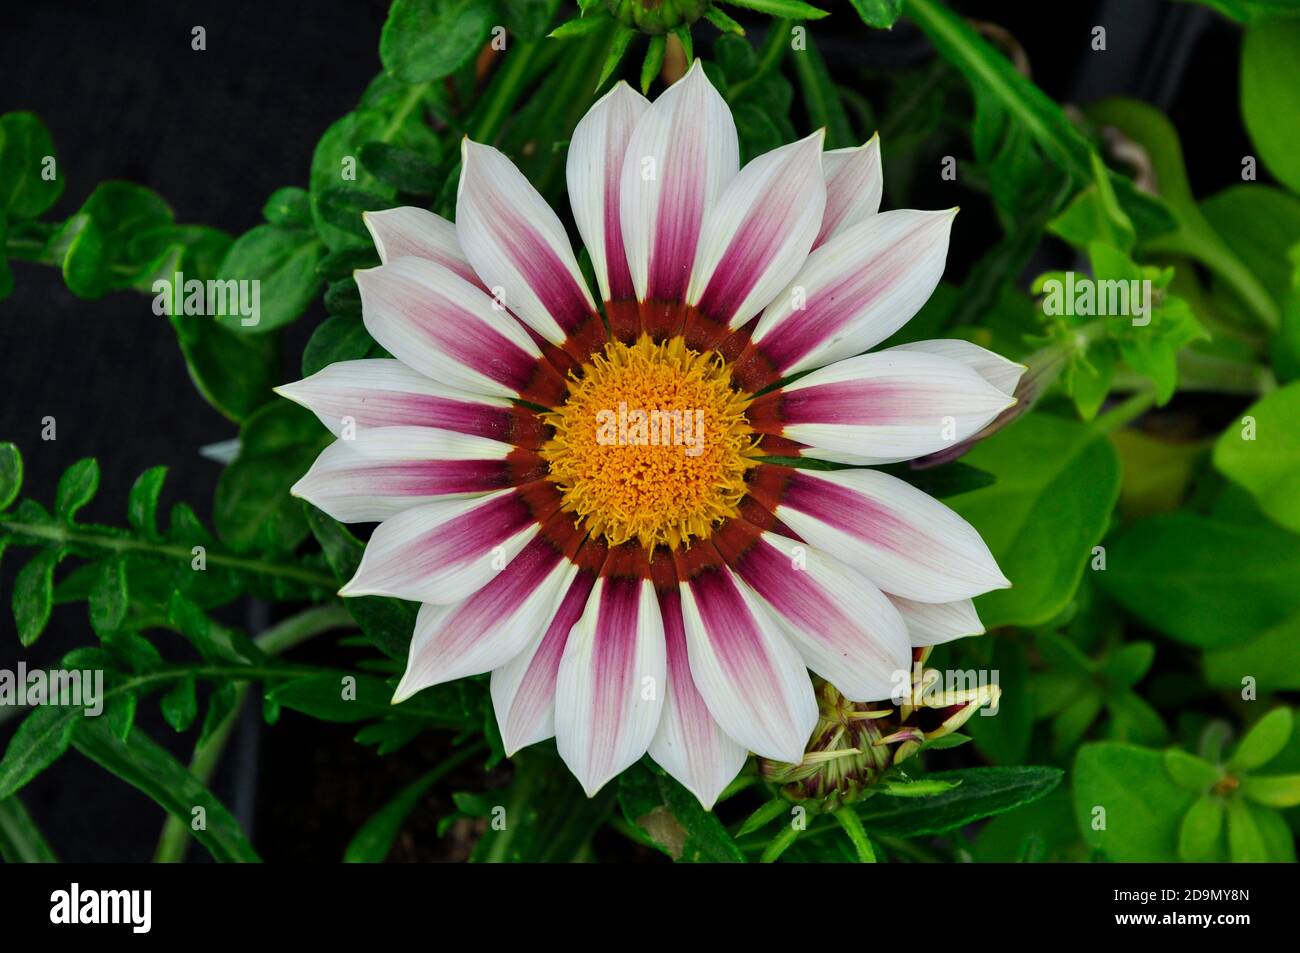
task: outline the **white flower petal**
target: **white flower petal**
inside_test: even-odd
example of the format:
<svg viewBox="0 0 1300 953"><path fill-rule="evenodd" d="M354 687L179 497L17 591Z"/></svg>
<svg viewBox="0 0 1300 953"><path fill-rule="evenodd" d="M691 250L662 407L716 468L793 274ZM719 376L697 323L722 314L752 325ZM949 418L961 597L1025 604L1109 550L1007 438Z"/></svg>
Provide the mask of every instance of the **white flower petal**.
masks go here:
<svg viewBox="0 0 1300 953"><path fill-rule="evenodd" d="M941 644L963 637L981 634L985 631L971 600L962 600L946 603L924 603L912 601L899 596L889 595L890 599L906 622L913 647L923 647Z"/></svg>
<svg viewBox="0 0 1300 953"><path fill-rule="evenodd" d="M823 166L826 182L827 199L821 227L813 247L819 247L835 235L877 213L881 202L883 183L879 137L875 136L862 146L828 151L823 155Z"/></svg>

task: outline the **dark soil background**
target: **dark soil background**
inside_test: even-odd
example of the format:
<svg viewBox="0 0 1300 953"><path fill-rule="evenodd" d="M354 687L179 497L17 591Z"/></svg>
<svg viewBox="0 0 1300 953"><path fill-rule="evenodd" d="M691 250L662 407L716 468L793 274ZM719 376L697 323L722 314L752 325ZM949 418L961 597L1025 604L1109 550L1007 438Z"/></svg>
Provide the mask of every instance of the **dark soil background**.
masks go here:
<svg viewBox="0 0 1300 953"><path fill-rule="evenodd" d="M382 0L159 2L72 2L10 7L0 39L0 111L33 110L50 126L68 187L53 215L70 215L99 181L118 177L150 186L170 202L179 221L214 225L237 235L258 223L265 198L281 185L305 185L312 149L329 123L351 108L379 67L377 45L388 4ZM0 306L0 438L17 442L27 463L26 491L49 503L60 472L83 456L98 456L104 478L86 518L122 524L129 487L142 470L161 463L171 468L163 507L182 497L207 518L219 467L199 456L199 447L235 436L234 428L195 393L168 325L152 314L148 297L124 292L91 302L74 299L54 270L15 262L16 292ZM1117 92L1140 97L1166 110L1181 133L1193 191L1203 197L1239 180L1241 157L1249 152L1237 105L1239 29L1201 8L1165 0L1121 0L1023 5L984 0L957 4L966 15L1005 26L1025 49L1037 83L1060 102L1085 102ZM333 862L368 815L438 757L441 741L431 735L387 760L352 742L350 726L317 723L288 711L274 729L262 727L256 711L247 716L213 787L250 830L265 859ZM61 858L88 861L148 861L163 815L152 802L72 752L23 791L23 799ZM904 23L889 34L857 28L847 4L837 1L833 35L811 27L834 71L845 75L857 64L913 66L933 55L923 37ZM0 612L0 668L43 667L90 638L83 604L58 608L44 637L23 657L7 608ZM394 848L393 860L463 859L474 831L460 828L438 843L433 828L452 807L446 795L431 795ZM954 232L948 275L959 278L998 233L990 212L967 200L971 213ZM286 343L285 380L293 379L303 341L324 313L319 304L296 325ZM185 756L187 742L163 726L154 706L143 705L141 726ZM0 570L0 591L8 595L21 558L14 552ZM954 204L935 175L933 202L914 196L918 208ZM1090 51L1091 28L1107 27L1108 51ZM335 648L302 649L302 658L338 662ZM601 854L640 859L642 852L615 842ZM44 416L57 418L57 441L39 439ZM206 27L207 50L191 50L191 29ZM7 743L15 721L0 723L0 744ZM255 629L257 616L229 620ZM456 790L455 775L438 790Z"/></svg>

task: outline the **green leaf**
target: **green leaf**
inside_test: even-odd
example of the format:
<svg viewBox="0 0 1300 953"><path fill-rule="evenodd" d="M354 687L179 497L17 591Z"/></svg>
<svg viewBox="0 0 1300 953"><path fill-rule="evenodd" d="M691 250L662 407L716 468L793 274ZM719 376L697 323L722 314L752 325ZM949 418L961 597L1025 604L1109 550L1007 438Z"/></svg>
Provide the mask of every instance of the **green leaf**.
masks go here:
<svg viewBox="0 0 1300 953"><path fill-rule="evenodd" d="M373 643L392 659L405 663L418 609L415 604L401 600L372 596L345 599L344 604ZM321 547L330 566L340 584L351 578L359 565L364 545L341 524L309 504L304 504L308 524Z"/></svg>
<svg viewBox="0 0 1300 953"><path fill-rule="evenodd" d="M227 330L208 316L168 315L174 329L191 378L202 397L223 415L236 422L241 422L272 396L270 388L280 375L276 342L272 336L239 334ZM239 373L231 373L230 368L240 368Z"/></svg>
<svg viewBox="0 0 1300 953"><path fill-rule="evenodd" d="M1253 23L1273 17L1300 16L1300 9L1293 0L1181 0L1185 2L1201 4L1217 11L1225 16L1242 23Z"/></svg>
<svg viewBox="0 0 1300 953"><path fill-rule="evenodd" d="M726 0L731 5L750 9L773 17L782 18L816 20L827 16L828 12L801 0Z"/></svg>
<svg viewBox="0 0 1300 953"><path fill-rule="evenodd" d="M1120 467L1112 445L1080 423L1035 412L973 447L962 460L995 476L997 481L992 487L950 498L947 503L978 529L1014 588L983 595L975 603L987 628L1010 624L1033 625L1043 623L1059 613L1073 596L1091 556L1091 549L1102 537L1119 493Z"/></svg>
<svg viewBox="0 0 1300 953"><path fill-rule="evenodd" d="M1300 157L1294 145L1300 139L1300 85L1294 82L1295 65L1300 56L1300 20L1276 19L1253 24L1246 30L1241 59L1241 109L1246 128L1261 160L1276 177L1293 191L1300 191Z"/></svg>
<svg viewBox="0 0 1300 953"><path fill-rule="evenodd" d="M269 224L295 228L311 228L312 224L309 193L305 190L295 186L287 186L278 189L269 197L262 211L263 216Z"/></svg>
<svg viewBox="0 0 1300 953"><path fill-rule="evenodd" d="M954 783L958 786L929 797L909 798L871 798L858 807L858 815L870 833L909 836L944 833L980 819L1004 813L1043 797L1060 783L1064 772L1052 767L1020 766L1016 767L984 767L926 774L925 780Z"/></svg>
<svg viewBox="0 0 1300 953"><path fill-rule="evenodd" d="M394 0L381 33L379 52L385 70L398 80L411 84L425 82L449 76L476 56L497 18L495 5L485 0Z"/></svg>
<svg viewBox="0 0 1300 953"><path fill-rule="evenodd" d="M49 619L52 606L53 572L62 555L58 548L47 548L36 555L20 570L15 579L12 596L12 607L20 642L24 647L33 644L43 631Z"/></svg>
<svg viewBox="0 0 1300 953"><path fill-rule="evenodd" d="M1205 219L1247 268L1256 275L1272 297L1280 304L1286 299L1291 289L1292 267L1287 254L1300 240L1300 200L1277 187L1259 184L1240 184L1226 188L1203 201L1200 206Z"/></svg>
<svg viewBox="0 0 1300 953"><path fill-rule="evenodd" d="M0 116L0 217L15 221L36 218L55 204L64 189L64 178L56 164L51 164L56 157L52 138L41 120L29 112L13 112Z"/></svg>
<svg viewBox="0 0 1300 953"><path fill-rule="evenodd" d="M50 244L49 254L62 262L62 269L68 289L80 297L95 298L110 290L135 287L148 288L168 251L148 245L135 246L132 240L136 235L172 225L172 211L163 199L151 190L129 182L110 181L99 184L77 213L69 219Z"/></svg>
<svg viewBox="0 0 1300 953"><path fill-rule="evenodd" d="M1133 642L1119 648L1107 658L1101 667L1102 674L1112 688L1126 689L1134 686L1145 676L1150 669L1155 657L1155 646L1149 642Z"/></svg>
<svg viewBox="0 0 1300 953"><path fill-rule="evenodd" d="M305 378L334 363L362 359L376 354L377 346L360 320L346 317L329 317L316 328L304 349L302 360L302 373Z"/></svg>
<svg viewBox="0 0 1300 953"><path fill-rule="evenodd" d="M1288 774L1290 775L1248 776L1241 779L1240 793L1248 799L1258 804L1272 807L1287 808L1300 805L1300 774Z"/></svg>
<svg viewBox="0 0 1300 953"><path fill-rule="evenodd" d="M89 613L92 629L101 637L117 631L125 620L129 606L126 570L126 560L120 555L112 555L100 561L98 572L88 600Z"/></svg>
<svg viewBox="0 0 1300 953"><path fill-rule="evenodd" d="M307 230L260 224L237 239L223 259L217 281L258 282L249 291L250 300L246 301L241 292L240 301L251 314L241 314L241 308L225 307L226 314L215 315L216 322L226 329L240 333L265 333L294 321L309 307L319 292L322 282L315 270L325 251L323 244Z"/></svg>
<svg viewBox="0 0 1300 953"><path fill-rule="evenodd" d="M180 819L218 862L260 862L259 857L233 817L221 802L175 758L140 731L133 731L125 740L112 733L104 718L79 721L73 734L73 745L82 753L148 796L170 813ZM205 823L200 830L193 825L195 808L203 808Z"/></svg>
<svg viewBox="0 0 1300 953"><path fill-rule="evenodd" d="M1076 756L1073 777L1075 810L1080 832L1089 848L1103 852L1114 863L1175 861L1181 820L1196 796L1175 784L1166 771L1162 752L1117 742L1099 742L1082 745Z"/></svg>
<svg viewBox="0 0 1300 953"><path fill-rule="evenodd" d="M980 751L991 761L1002 764L1021 764L1027 759L1031 739L1033 715L1032 698L1028 692L1019 689L1002 692L995 717L973 717L966 726ZM1023 686L1027 684L1029 672L1025 649L1019 642L1000 638L994 641L987 667L999 673L998 680L1001 685ZM944 743L952 735L937 740ZM927 749L934 749L934 744L927 744Z"/></svg>
<svg viewBox="0 0 1300 953"><path fill-rule="evenodd" d="M1184 816L1179 828L1178 853L1180 859L1189 862L1204 862L1218 859L1221 851L1220 841L1223 831L1225 808L1223 800L1216 795L1204 794L1192 804Z"/></svg>
<svg viewBox="0 0 1300 953"><path fill-rule="evenodd" d="M7 863L55 863L58 859L22 803L15 796L0 800L0 858Z"/></svg>
<svg viewBox="0 0 1300 953"><path fill-rule="evenodd" d="M1260 519L1221 519L1188 512L1178 512L1136 521L1110 544L1106 571L1098 574L1100 583L1113 598L1152 627L1186 644L1208 647L1226 646L1272 627L1300 611L1300 548L1295 537Z"/></svg>
<svg viewBox="0 0 1300 953"><path fill-rule="evenodd" d="M149 540L155 540L160 538L157 526L157 506L167 471L166 466L159 466L147 470L138 477L131 489L128 501L128 521L133 529Z"/></svg>
<svg viewBox="0 0 1300 953"><path fill-rule="evenodd" d="M851 807L844 807L834 812L834 816L848 837L854 848L860 863L872 863L876 861L875 852L863 827L861 821Z"/></svg>
<svg viewBox="0 0 1300 953"><path fill-rule="evenodd" d="M858 145L840 96L823 59L815 44L809 38L805 49L795 51L790 54L793 61L808 114L809 123L814 129L826 128L824 147L829 150Z"/></svg>
<svg viewBox="0 0 1300 953"><path fill-rule="evenodd" d="M84 458L67 469L61 477L56 491L55 514L70 526L76 513L92 499L98 490L100 475L98 462L93 458Z"/></svg>
<svg viewBox="0 0 1300 953"><path fill-rule="evenodd" d="M51 705L35 706L19 725L10 741L0 762L0 802L10 797L59 758L69 745L73 729L81 714L81 710Z"/></svg>
<svg viewBox="0 0 1300 953"><path fill-rule="evenodd" d="M615 73L632 39L638 36L637 32L619 24L615 31L612 43L608 50L596 83L597 90Z"/></svg>
<svg viewBox="0 0 1300 953"><path fill-rule="evenodd" d="M890 29L902 14L903 0L851 0L852 5L861 18L868 26L879 29Z"/></svg>
<svg viewBox="0 0 1300 953"><path fill-rule="evenodd" d="M1221 435L1214 448L1214 464L1221 472L1254 496L1263 512L1282 526L1300 533L1300 428L1296 425L1300 417L1300 382L1294 382L1269 394L1243 412L1242 419L1253 418L1253 426L1248 430L1236 421Z"/></svg>
<svg viewBox="0 0 1300 953"><path fill-rule="evenodd" d="M1259 719L1241 740L1227 763L1228 770L1235 773L1248 772L1267 764L1284 749L1292 733L1294 721L1291 709L1287 707L1278 707Z"/></svg>
<svg viewBox="0 0 1300 953"><path fill-rule="evenodd" d="M382 142L370 142L363 145L360 152L361 162L377 179L400 191L428 195L436 195L444 184L437 164L440 155L427 156L414 150Z"/></svg>
<svg viewBox="0 0 1300 953"><path fill-rule="evenodd" d="M1266 696L1279 691L1300 689L1300 615L1295 615L1251 638L1236 639L1203 653L1205 679L1210 686L1221 689L1241 689L1247 676L1252 679L1259 694Z"/></svg>
<svg viewBox="0 0 1300 953"><path fill-rule="evenodd" d="M1177 748L1170 748L1165 751L1164 756L1165 767L1169 774L1180 787L1195 791L1203 791L1217 784L1221 778L1221 773L1217 767L1202 758Z"/></svg>
<svg viewBox="0 0 1300 953"><path fill-rule="evenodd" d="M285 708L299 711L325 721L353 723L375 718L397 717L418 719L429 723L453 727L477 726L477 711L470 708L460 686L443 686L422 692L398 705L392 703L393 691L388 682L373 676L348 673L315 675L286 682L268 692L268 696Z"/></svg>
<svg viewBox="0 0 1300 953"><path fill-rule="evenodd" d="M195 678L185 678L178 681L175 686L162 697L160 707L165 720L176 732L184 732L191 726L197 717L198 707Z"/></svg>
<svg viewBox="0 0 1300 953"><path fill-rule="evenodd" d="M1272 862L1293 864L1297 862L1296 849L1296 838L1283 812L1250 802L1249 808L1263 843L1268 860Z"/></svg>
<svg viewBox="0 0 1300 953"><path fill-rule="evenodd" d="M23 480L23 462L21 454L16 445L10 442L0 442L0 511L6 510L19 494Z"/></svg>
<svg viewBox="0 0 1300 953"><path fill-rule="evenodd" d="M1228 841L1230 859L1235 863L1253 863L1268 862L1268 852L1265 842L1248 803L1238 798L1230 798L1227 803Z"/></svg>
<svg viewBox="0 0 1300 953"><path fill-rule="evenodd" d="M664 35L651 36L643 62L640 77L640 83L643 95L648 92L651 85L662 69L666 48L666 39Z"/></svg>
<svg viewBox="0 0 1300 953"><path fill-rule="evenodd" d="M214 504L214 522L221 539L237 550L255 549L276 552L290 552L309 532L301 506L289 493L290 488L305 473L328 440L328 435L309 411L287 401L275 401L253 414L241 430L239 454L219 477Z"/></svg>

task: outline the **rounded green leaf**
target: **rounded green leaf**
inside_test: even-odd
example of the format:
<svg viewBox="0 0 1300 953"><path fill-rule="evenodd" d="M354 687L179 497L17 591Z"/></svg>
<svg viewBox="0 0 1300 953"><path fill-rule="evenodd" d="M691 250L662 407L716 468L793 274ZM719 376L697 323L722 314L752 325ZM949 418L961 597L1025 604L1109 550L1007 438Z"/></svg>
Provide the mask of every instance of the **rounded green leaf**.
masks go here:
<svg viewBox="0 0 1300 953"><path fill-rule="evenodd" d="M41 120L29 112L14 112L0 116L0 215L14 221L35 218L50 208L58 199L63 191L64 181L57 164L52 138Z"/></svg>
<svg viewBox="0 0 1300 953"><path fill-rule="evenodd" d="M380 36L380 57L387 72L403 82L414 84L442 78L451 74L475 56L498 17L496 5L485 0L396 0L391 7Z"/></svg>
<svg viewBox="0 0 1300 953"><path fill-rule="evenodd" d="M1253 405L1221 435L1214 448L1214 463L1219 470L1254 496L1263 512L1281 525L1294 531L1300 531L1300 426L1300 382L1295 382L1271 393Z"/></svg>
<svg viewBox="0 0 1300 953"><path fill-rule="evenodd" d="M1300 19L1274 19L1251 25L1246 32L1241 59L1241 105L1244 122L1261 160L1276 177L1294 191L1300 191L1300 152L1295 147L1300 138L1300 83L1295 82L1295 65L1300 56Z"/></svg>
<svg viewBox="0 0 1300 953"><path fill-rule="evenodd" d="M1280 707L1261 717L1243 738L1227 764L1229 770L1235 772L1246 772L1262 766L1270 761L1282 751L1291 735L1293 726L1293 715L1288 707Z"/></svg>
<svg viewBox="0 0 1300 953"><path fill-rule="evenodd" d="M1204 759L1177 748L1170 748L1164 754L1165 767L1169 774L1179 786L1191 790L1202 791L1219 782L1221 775L1220 770Z"/></svg>
<svg viewBox="0 0 1300 953"><path fill-rule="evenodd" d="M1223 800L1215 795L1205 794L1189 808L1180 825L1178 851L1181 860L1192 862L1205 862L1218 859L1221 850L1220 841L1223 831L1225 809Z"/></svg>
<svg viewBox="0 0 1300 953"><path fill-rule="evenodd" d="M1248 803L1240 798L1230 798L1227 803L1228 838L1230 859L1235 863L1253 863L1266 862L1268 858L1268 850L1263 836Z"/></svg>
<svg viewBox="0 0 1300 953"><path fill-rule="evenodd" d="M973 447L963 461L995 475L998 481L991 487L952 497L948 503L978 529L1013 587L981 596L976 603L987 628L1010 624L1033 625L1044 623L1064 609L1076 590L1088 564L1089 554L1105 531L1119 493L1120 469L1114 446L1080 423L1036 412Z"/></svg>
<svg viewBox="0 0 1300 953"><path fill-rule="evenodd" d="M255 306L225 309L228 313L214 316L218 324L233 331L245 333L262 333L276 329L297 319L316 298L322 283L316 268L324 253L324 246L310 231L263 224L254 228L237 239L224 258L219 271L218 281L258 282L249 286L248 301L240 294L241 303Z"/></svg>
<svg viewBox="0 0 1300 953"><path fill-rule="evenodd" d="M1257 803L1273 807L1285 808L1300 805L1300 774L1266 776L1249 776L1242 779L1240 789L1243 796Z"/></svg>
<svg viewBox="0 0 1300 953"><path fill-rule="evenodd" d="M1 442L0 447L0 511L6 510L17 497L21 489L23 477L23 463L21 454L16 445L10 442Z"/></svg>
<svg viewBox="0 0 1300 953"><path fill-rule="evenodd" d="M1076 756L1073 781L1076 818L1085 843L1114 862L1159 862L1176 860L1180 826L1184 815L1195 799L1193 794L1175 784L1165 769L1162 752L1117 742L1083 744Z"/></svg>
<svg viewBox="0 0 1300 953"><path fill-rule="evenodd" d="M100 475L98 463L94 458L85 458L70 466L62 476L57 487L55 513L66 522L71 523L76 513L90 501L98 490Z"/></svg>

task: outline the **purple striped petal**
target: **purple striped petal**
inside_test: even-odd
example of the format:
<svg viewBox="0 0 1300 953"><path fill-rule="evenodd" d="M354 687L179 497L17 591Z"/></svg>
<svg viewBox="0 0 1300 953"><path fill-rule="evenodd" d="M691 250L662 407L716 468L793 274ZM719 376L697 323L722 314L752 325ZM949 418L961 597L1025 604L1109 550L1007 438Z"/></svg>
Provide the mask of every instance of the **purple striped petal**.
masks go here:
<svg viewBox="0 0 1300 953"><path fill-rule="evenodd" d="M878 134L862 146L829 151L823 155L823 167L826 183L827 200L821 226L813 247L819 247L835 235L877 213L881 202L883 182Z"/></svg>
<svg viewBox="0 0 1300 953"><path fill-rule="evenodd" d="M458 193L456 219L458 236L465 254L498 304L508 309L544 338L557 346L589 323L596 307L582 277L562 223L517 167L497 149L467 139L462 140L462 170Z"/></svg>
<svg viewBox="0 0 1300 953"><path fill-rule="evenodd" d="M890 698L900 672L905 676L910 666L911 649L904 621L886 597L868 579L828 557L814 547L768 531L742 552L728 553L720 540L720 550L741 579L763 599L801 654L806 665L855 702Z"/></svg>
<svg viewBox="0 0 1300 953"><path fill-rule="evenodd" d="M826 199L826 187L821 168L823 129L806 138L759 156L738 173L706 215L686 301L720 324L736 327L751 319L797 274L806 259L819 228Z"/></svg>
<svg viewBox="0 0 1300 953"><path fill-rule="evenodd" d="M993 352L963 339L937 339L912 342L885 349L882 353L893 351L908 351L934 354L957 361L969 367L991 384L1009 397L1014 395L1020 379L1028 367L1007 359Z"/></svg>
<svg viewBox="0 0 1300 953"><path fill-rule="evenodd" d="M636 123L651 104L625 82L620 81L603 97L595 103L575 128L569 147L566 170L569 197L577 227L589 254L603 301L633 300L635 294L624 248L620 216L620 192L623 161Z"/></svg>
<svg viewBox="0 0 1300 953"><path fill-rule="evenodd" d="M765 310L754 331L752 343L782 376L824 365L863 352L893 334L913 316L931 295L943 272L954 211L932 212L900 210L871 215L858 225L843 230L809 256L803 268Z"/></svg>
<svg viewBox="0 0 1300 953"><path fill-rule="evenodd" d="M941 644L963 637L982 634L985 630L971 600L960 600L948 603L922 603L891 595L890 599L906 623L913 647L924 647Z"/></svg>
<svg viewBox="0 0 1300 953"><path fill-rule="evenodd" d="M721 564L702 569L681 586L682 612L694 683L723 732L760 756L792 763L799 762L817 719L817 706L804 662L755 595L739 583L732 571Z"/></svg>
<svg viewBox="0 0 1300 953"><path fill-rule="evenodd" d="M362 296L364 322L373 337L399 360L426 376L465 391L501 397L544 395L554 401L563 391L563 385L552 369L550 378L542 378L548 367L541 359L540 350L506 311L499 309L483 291L439 265L423 259L401 258L392 263L354 274Z"/></svg>
<svg viewBox="0 0 1300 953"><path fill-rule="evenodd" d="M555 732L555 700L556 684L562 658L572 628L582 616L596 580L596 573L587 567L578 571L569 584L549 623L527 648L491 674L491 695L506 754L511 756L520 749L553 736Z"/></svg>
<svg viewBox="0 0 1300 953"><path fill-rule="evenodd" d="M506 460L514 448L501 442L422 427L392 427L361 430L353 439L339 439L329 446L291 490L291 494L305 499L334 518L344 522L381 521L411 507L442 498L461 498L481 495L545 477L545 465L538 454L520 450L532 460L516 469Z"/></svg>
<svg viewBox="0 0 1300 953"><path fill-rule="evenodd" d="M344 596L381 595L437 604L450 604L462 601L482 587L507 565L537 534L540 523L559 507L559 497L551 487L539 483L474 499L435 502L408 509L380 524L371 536L356 574L339 593Z"/></svg>
<svg viewBox="0 0 1300 953"><path fill-rule="evenodd" d="M430 427L482 437L531 448L539 447L545 438L545 428L535 414L517 407L506 399L477 396L448 388L393 359L369 359L334 363L306 379L275 388L276 393L311 410L336 437L373 427L406 426Z"/></svg>
<svg viewBox="0 0 1300 953"><path fill-rule="evenodd" d="M406 671L394 694L396 704L425 687L496 669L526 650L545 628L578 569L544 538L536 537L502 570L466 600L456 605L422 605L412 638Z"/></svg>
<svg viewBox="0 0 1300 953"><path fill-rule="evenodd" d="M738 138L730 110L696 61L686 76L663 92L639 120L629 142L621 174L620 219L629 268L638 299L674 302L685 300L705 214L736 174L739 166Z"/></svg>
<svg viewBox="0 0 1300 953"><path fill-rule="evenodd" d="M958 443L981 429L1014 401L963 364L931 354L891 351L850 358L804 376L786 387L757 398L746 412L753 427L760 432L781 435L811 447L808 455L848 463L908 460Z"/></svg>
<svg viewBox="0 0 1300 953"><path fill-rule="evenodd" d="M460 247L454 224L429 210L407 206L362 213L363 220L372 237L382 263L387 263L402 257L416 257L436 262L472 284L482 285Z"/></svg>
<svg viewBox="0 0 1300 953"><path fill-rule="evenodd" d="M857 570L886 592L925 602L951 602L1010 586L978 532L958 514L920 490L891 475L872 470L812 471L792 469L775 515L802 538Z"/></svg>
<svg viewBox="0 0 1300 953"><path fill-rule="evenodd" d="M644 569L608 569L624 553L615 550L595 586L580 620L574 625L564 651L557 679L555 720L558 752L589 796L645 754L657 730L664 703L666 672L663 624L652 583ZM644 553L637 548L627 561L645 563Z"/></svg>
<svg viewBox="0 0 1300 953"><path fill-rule="evenodd" d="M649 748L649 756L696 796L705 809L711 809L720 794L742 769L747 758L747 750L724 733L710 712L692 677L679 591L675 589L661 589L658 594L664 626L667 667L667 693L658 731Z"/></svg>

